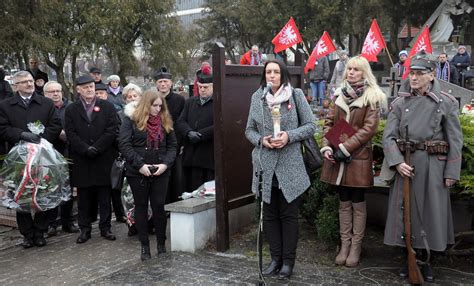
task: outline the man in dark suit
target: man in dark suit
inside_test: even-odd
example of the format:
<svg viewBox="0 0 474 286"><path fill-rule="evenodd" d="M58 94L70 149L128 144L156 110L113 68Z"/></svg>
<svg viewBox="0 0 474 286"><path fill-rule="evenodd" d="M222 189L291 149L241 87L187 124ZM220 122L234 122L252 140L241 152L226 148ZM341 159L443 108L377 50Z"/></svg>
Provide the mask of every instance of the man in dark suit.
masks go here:
<svg viewBox="0 0 474 286"><path fill-rule="evenodd" d="M0 139L9 143L10 148L21 140L34 143L39 143L42 137L50 142L54 142L58 137L62 129L60 120L56 112L53 102L49 99L39 95L35 92L35 88L33 76L28 71L19 71L13 77L13 83L17 91L15 95L5 100L0 103ZM48 212L36 212L33 220L31 213L17 212L17 222L20 233L24 236L23 247L29 248L35 245L39 247L46 245L44 234L47 230L48 224ZM30 132L27 127L27 123L39 121L44 125L45 129L41 136Z"/></svg>
<svg viewBox="0 0 474 286"><path fill-rule="evenodd" d="M94 196L98 196L100 217L99 224L101 236L108 240L116 240L111 231L111 220L110 197L111 193L110 172L113 161L119 155L114 145L116 138L119 121L114 107L110 102L96 98L94 80L90 75L78 77L76 84L76 90L78 94L78 100L67 107L65 115L65 126L66 134L70 144L70 156L72 160L71 185L77 188L78 212L78 221L81 232L76 243L83 243L91 238L91 208L96 206L92 205Z"/></svg>
<svg viewBox="0 0 474 286"><path fill-rule="evenodd" d="M48 77L47 73L44 72L39 69L39 65L37 57L33 57L29 59L29 68L26 70L31 73L35 82L34 84L36 93L43 95L43 87L46 82L48 82Z"/></svg>

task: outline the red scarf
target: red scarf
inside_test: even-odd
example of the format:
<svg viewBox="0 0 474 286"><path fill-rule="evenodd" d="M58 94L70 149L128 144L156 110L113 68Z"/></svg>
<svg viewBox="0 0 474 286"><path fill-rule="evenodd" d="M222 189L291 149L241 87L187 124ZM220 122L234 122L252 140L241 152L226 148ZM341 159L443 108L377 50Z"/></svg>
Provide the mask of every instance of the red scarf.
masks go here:
<svg viewBox="0 0 474 286"><path fill-rule="evenodd" d="M159 147L159 143L163 140L164 136L163 129L161 123L161 118L159 114L155 116L150 115L148 120L147 123L147 147L150 148L157 150Z"/></svg>

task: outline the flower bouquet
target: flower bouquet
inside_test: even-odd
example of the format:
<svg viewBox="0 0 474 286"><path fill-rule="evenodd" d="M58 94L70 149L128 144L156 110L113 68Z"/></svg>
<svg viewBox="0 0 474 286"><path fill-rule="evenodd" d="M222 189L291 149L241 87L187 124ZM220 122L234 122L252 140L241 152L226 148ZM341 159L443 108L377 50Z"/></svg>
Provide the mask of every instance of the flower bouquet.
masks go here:
<svg viewBox="0 0 474 286"><path fill-rule="evenodd" d="M133 194L129 185L126 178L125 177L122 189L122 202L125 209L125 211L127 219L127 223L130 227L131 226L135 224L135 207ZM148 219L151 219L152 215L152 210L150 205L149 204L148 211Z"/></svg>
<svg viewBox="0 0 474 286"><path fill-rule="evenodd" d="M22 141L12 148L5 158L4 163L0 171L0 176L4 179L3 184L6 188L5 196L1 199L3 206L23 212L30 212L45 211L57 207L62 201L66 201L70 199L71 193L69 186L69 181L68 162L59 152L55 150L52 144L44 139L38 144ZM34 133L38 134L44 132L44 127L40 122L28 123L28 128Z"/></svg>

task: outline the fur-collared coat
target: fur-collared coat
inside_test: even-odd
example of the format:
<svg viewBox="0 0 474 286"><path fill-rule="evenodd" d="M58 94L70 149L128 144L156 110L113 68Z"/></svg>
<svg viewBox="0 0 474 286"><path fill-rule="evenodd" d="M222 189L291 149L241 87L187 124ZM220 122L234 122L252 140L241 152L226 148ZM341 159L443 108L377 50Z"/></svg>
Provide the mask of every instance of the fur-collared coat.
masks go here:
<svg viewBox="0 0 474 286"><path fill-rule="evenodd" d="M281 149L268 149L261 146L261 137L273 134L273 125L270 110L265 100L262 100L263 91L260 87L252 96L248 119L245 134L248 140L255 146L252 152L253 174L252 192L258 192L259 179L256 175L261 168L263 171L263 188L262 195L263 201L269 204L271 200L272 177L275 175L278 181L279 187L288 203L290 203L303 193L310 185L310 181L306 172L301 151L301 146L300 142L313 136L316 131L316 127L313 114L307 102L301 89L295 89L292 97L281 105L281 130L288 133L289 140L287 145ZM296 106L299 110L297 115ZM300 123L298 123L298 114L299 118Z"/></svg>
<svg viewBox="0 0 474 286"><path fill-rule="evenodd" d="M367 89L363 95L348 105L343 98L340 87L335 93L337 97L335 104L330 108L326 121L325 119L323 134L326 134L338 120L342 119L348 122L351 127L357 132L338 146L346 156L352 156L352 161L348 163L333 163L325 159L323 165L321 176L321 181L334 185L353 187L369 187L373 185L372 154L372 144L371 140L377 132L380 116L380 107L372 108L366 104ZM327 139L323 137L321 152L323 155L326 150L330 150L334 153L336 149Z"/></svg>

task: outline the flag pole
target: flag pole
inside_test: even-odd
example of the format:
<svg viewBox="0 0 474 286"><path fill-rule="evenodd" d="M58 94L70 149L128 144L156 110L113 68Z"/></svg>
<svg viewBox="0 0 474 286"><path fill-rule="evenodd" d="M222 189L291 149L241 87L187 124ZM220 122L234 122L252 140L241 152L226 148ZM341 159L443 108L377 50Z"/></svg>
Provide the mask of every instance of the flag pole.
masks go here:
<svg viewBox="0 0 474 286"><path fill-rule="evenodd" d="M303 45L305 49L306 53L308 57L310 56L308 47L307 46L304 40L302 41L303 43Z"/></svg>
<svg viewBox="0 0 474 286"><path fill-rule="evenodd" d="M394 64L392 58L389 51L387 47L384 48L389 58L391 65L392 67Z"/></svg>

